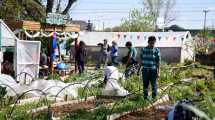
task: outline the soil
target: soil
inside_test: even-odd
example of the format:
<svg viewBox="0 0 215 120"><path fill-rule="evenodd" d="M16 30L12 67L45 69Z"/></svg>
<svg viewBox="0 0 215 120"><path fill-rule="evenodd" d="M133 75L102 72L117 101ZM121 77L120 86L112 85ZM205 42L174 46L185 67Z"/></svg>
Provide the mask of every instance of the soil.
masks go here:
<svg viewBox="0 0 215 120"><path fill-rule="evenodd" d="M169 111L170 110L156 110L152 108L149 109L141 111L138 111L132 112L122 116L121 117L116 119L117 120L166 120L167 115Z"/></svg>
<svg viewBox="0 0 215 120"><path fill-rule="evenodd" d="M79 103L70 104L66 104L58 106L51 106L51 110L54 116L54 117L58 117L63 116L74 111L81 109L89 110L92 109L101 104L107 105L114 102L114 100L108 99L96 99L98 100L83 101L77 102ZM43 113L48 113L48 109L43 109L37 112L32 114L35 117L40 114Z"/></svg>

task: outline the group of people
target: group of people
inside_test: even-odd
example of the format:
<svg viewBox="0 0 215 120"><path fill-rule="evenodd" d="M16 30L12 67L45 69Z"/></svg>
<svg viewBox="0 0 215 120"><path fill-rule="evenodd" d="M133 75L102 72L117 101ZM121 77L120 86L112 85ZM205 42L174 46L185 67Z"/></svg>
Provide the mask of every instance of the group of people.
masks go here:
<svg viewBox="0 0 215 120"><path fill-rule="evenodd" d="M157 94L157 81L160 75L160 62L161 58L160 55L160 51L159 49L155 47L156 39L156 37L152 36L148 38L148 45L145 47L141 48L140 52L139 61L136 59L137 55L137 51L135 47L133 47L132 42L128 41L129 42L126 42L125 46L128 50L128 52L126 56L122 58L122 62L119 61L119 49L117 43L114 41L112 41L112 45L110 46L107 39L104 39L103 43L99 43L98 46L100 47L99 58L96 65L96 70L100 69L100 68L102 64L105 66L109 65L116 67L120 65L120 63L123 63L126 67L127 68L132 65L135 64L139 63L141 65L142 71L142 76L144 92L144 98L147 99L148 97L148 90L149 84L151 84L152 92L152 97L155 98ZM86 44L82 41L79 42L79 43L75 45L75 50L76 50L75 54L76 64L80 74L84 72L86 63L87 53ZM42 53L41 58L41 65L47 64L47 59ZM111 62L107 62L109 61L109 57L111 58Z"/></svg>
<svg viewBox="0 0 215 120"><path fill-rule="evenodd" d="M155 98L157 95L157 81L160 75L160 62L161 58L159 49L155 47L156 40L156 36L150 36L148 39L148 45L145 47L141 48L140 55L140 60L139 62L142 68L142 74L144 93L144 98L147 99L148 97L148 90L149 84L151 84L152 92L152 98ZM107 39L104 39L103 43L99 43L98 46L100 46L99 58L95 69L97 70L100 69L102 63L105 66L107 66L109 55L111 58L111 65L116 67L120 64L119 59L119 50L116 42L112 40L112 46L109 45ZM137 55L137 51L135 47L133 47L132 42L128 41L125 45L128 50L128 52L126 56L122 58L122 63L124 63L126 67L127 68L132 65L137 63L139 61L136 59ZM86 48L84 42L81 41L78 48L77 47L76 55L77 63L79 71L79 73L83 73L84 69L84 66L86 58Z"/></svg>

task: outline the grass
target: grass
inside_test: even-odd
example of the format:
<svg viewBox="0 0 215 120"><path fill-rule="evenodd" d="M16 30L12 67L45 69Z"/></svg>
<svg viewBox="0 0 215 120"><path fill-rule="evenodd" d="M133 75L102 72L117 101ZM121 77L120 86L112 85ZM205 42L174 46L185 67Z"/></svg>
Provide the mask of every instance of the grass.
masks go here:
<svg viewBox="0 0 215 120"><path fill-rule="evenodd" d="M45 106L47 105L44 99L42 100L41 100L38 102L29 103L24 105L18 106L16 106L13 112L11 113L13 114L10 114L12 109L12 107L8 106L1 110L0 113L0 120L4 120L4 119L9 117L10 115L11 117L11 119L14 120L30 120L32 119L32 115L31 117L30 115L26 113L26 111L40 107ZM45 120L46 119L46 115L48 114L44 113L44 115L40 115L36 118L35 119ZM48 101L48 103L52 103L50 102Z"/></svg>
<svg viewBox="0 0 215 120"><path fill-rule="evenodd" d="M160 95L161 96L167 94L171 96L173 105L177 100L187 98L192 99L198 101L197 106L200 110L204 111L209 116L213 118L214 114L212 110L214 111L214 105L212 104L215 99L215 81L210 80L212 73L206 69L200 68L191 68L175 69L171 71L168 69L169 65L161 65L161 74L160 79L158 82L159 86L167 85L171 83L180 83L170 88ZM68 120L72 119L75 120L100 120L104 117L105 113L108 115L115 113L119 113L134 110L138 108L144 108L150 104L150 103L144 100L142 95L143 91L143 84L141 76L134 75L125 81L120 78L119 83L127 90L134 95L126 99L115 101L115 105L114 108L101 105L102 106L97 106L94 110L88 111L90 110L79 110L72 113L61 119ZM30 119L30 116L26 115L25 111L45 105L41 101L41 104L34 103L30 104L27 104L23 106L18 106L15 110L13 114L13 119L27 120ZM80 82L92 79L93 80L102 79L103 75L102 71L98 71L100 72L94 74L88 73L81 75L74 75L69 77L66 81L67 83ZM88 96L100 95L103 85L99 84L90 87L90 92L86 89L82 88L78 89L79 99L84 98ZM194 77L196 76L203 76L207 78L207 81L202 81L187 83L182 83L178 81L184 78ZM0 111L0 120L5 118L5 116L11 108L7 107ZM202 92L201 96L195 96L196 88ZM42 120L47 119L45 114L37 118ZM123 66L118 70L124 71ZM179 67L184 65L173 65Z"/></svg>

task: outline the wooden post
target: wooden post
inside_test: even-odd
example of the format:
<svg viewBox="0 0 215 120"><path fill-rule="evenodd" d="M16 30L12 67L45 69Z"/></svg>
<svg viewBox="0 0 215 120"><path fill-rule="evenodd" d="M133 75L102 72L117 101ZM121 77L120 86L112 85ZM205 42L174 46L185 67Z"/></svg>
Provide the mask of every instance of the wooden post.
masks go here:
<svg viewBox="0 0 215 120"><path fill-rule="evenodd" d="M77 73L77 66L76 57L78 45L78 39L75 38L75 57L74 55L75 63L75 73Z"/></svg>

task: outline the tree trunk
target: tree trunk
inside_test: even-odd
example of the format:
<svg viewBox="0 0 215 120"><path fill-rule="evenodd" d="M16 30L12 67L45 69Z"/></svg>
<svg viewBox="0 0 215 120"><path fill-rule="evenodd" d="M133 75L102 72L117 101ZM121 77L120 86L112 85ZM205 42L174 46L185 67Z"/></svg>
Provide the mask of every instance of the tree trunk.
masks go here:
<svg viewBox="0 0 215 120"><path fill-rule="evenodd" d="M51 13L54 5L54 0L47 0L46 13Z"/></svg>
<svg viewBox="0 0 215 120"><path fill-rule="evenodd" d="M77 0L68 0L68 3L65 9L62 13L62 14L66 14L70 11L69 10L72 6Z"/></svg>

